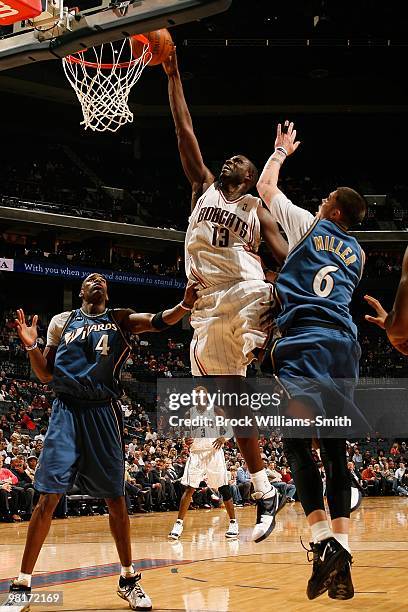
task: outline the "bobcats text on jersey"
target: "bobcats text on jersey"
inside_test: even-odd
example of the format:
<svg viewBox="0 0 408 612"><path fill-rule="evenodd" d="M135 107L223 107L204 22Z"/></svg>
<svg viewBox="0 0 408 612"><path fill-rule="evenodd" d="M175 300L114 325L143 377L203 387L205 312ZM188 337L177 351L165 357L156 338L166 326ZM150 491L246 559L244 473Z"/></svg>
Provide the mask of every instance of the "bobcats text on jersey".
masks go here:
<svg viewBox="0 0 408 612"><path fill-rule="evenodd" d="M248 230L248 225L236 214L227 210L210 206L201 208L197 221L197 223L204 221L209 221L213 223L217 223L219 226L223 226L238 234L242 238L246 238Z"/></svg>

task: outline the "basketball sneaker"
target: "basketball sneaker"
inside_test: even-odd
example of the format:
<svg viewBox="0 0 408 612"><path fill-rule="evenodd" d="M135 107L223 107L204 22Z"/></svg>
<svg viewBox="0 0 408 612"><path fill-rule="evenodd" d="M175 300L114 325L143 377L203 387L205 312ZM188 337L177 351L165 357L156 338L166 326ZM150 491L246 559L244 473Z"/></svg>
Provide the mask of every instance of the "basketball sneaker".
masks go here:
<svg viewBox="0 0 408 612"><path fill-rule="evenodd" d="M239 528L238 523L235 519L231 519L229 523L228 529L225 534L225 537L231 539L237 538L239 535Z"/></svg>
<svg viewBox="0 0 408 612"><path fill-rule="evenodd" d="M183 531L183 522L181 519L177 519L171 531L168 536L168 538L175 540L179 539Z"/></svg>
<svg viewBox="0 0 408 612"><path fill-rule="evenodd" d="M11 607L13 610L13 612L29 612L30 608L30 601L31 587L24 584L19 583L15 580L13 580L10 585L9 590L6 599L0 602L0 608L7 607Z"/></svg>
<svg viewBox="0 0 408 612"><path fill-rule="evenodd" d="M257 494L255 493L252 497L256 500L257 508L257 518L255 526L252 533L252 540L258 543L260 542L269 536L273 530L276 524L276 515L284 506L287 500L286 494L276 490L275 495L272 497L266 498L263 496L257 499L253 496Z"/></svg>
<svg viewBox="0 0 408 612"><path fill-rule="evenodd" d="M333 599L344 600L350 599L354 597L354 587L352 581L351 574L351 570L352 558L350 557L345 563L344 567L337 573L329 587L328 592L329 597Z"/></svg>
<svg viewBox="0 0 408 612"><path fill-rule="evenodd" d="M129 607L133 610L142 611L152 610L152 604L151 600L140 585L141 574L140 573L127 579L120 575L117 591L117 595L129 603Z"/></svg>
<svg viewBox="0 0 408 612"><path fill-rule="evenodd" d="M307 551L308 555L308 561L313 561L312 575L308 582L307 591L308 598L312 600L318 597L328 590L336 576L345 566L347 561L351 562L351 556L333 536L317 543L310 543L311 549ZM309 558L309 552L313 552L313 559Z"/></svg>
<svg viewBox="0 0 408 612"><path fill-rule="evenodd" d="M353 512L359 508L361 504L362 500L362 494L360 490L354 487L351 487L351 503L350 512Z"/></svg>

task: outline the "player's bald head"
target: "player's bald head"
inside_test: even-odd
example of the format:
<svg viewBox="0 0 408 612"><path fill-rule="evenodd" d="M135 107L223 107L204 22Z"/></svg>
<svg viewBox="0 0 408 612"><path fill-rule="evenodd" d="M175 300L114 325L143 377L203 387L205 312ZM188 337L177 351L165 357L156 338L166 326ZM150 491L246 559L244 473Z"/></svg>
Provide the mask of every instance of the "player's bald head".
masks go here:
<svg viewBox="0 0 408 612"><path fill-rule="evenodd" d="M107 283L106 279L102 274L98 273L92 273L85 278L82 283L80 292L79 297L84 301L92 303L97 303L104 302L108 301L108 294Z"/></svg>
<svg viewBox="0 0 408 612"><path fill-rule="evenodd" d="M81 288L82 289L86 283L92 282L98 278L102 280L107 284L107 281L103 274L97 273L91 273L82 281Z"/></svg>
<svg viewBox="0 0 408 612"><path fill-rule="evenodd" d="M254 163L247 157L241 154L236 154L225 161L222 167L219 179L222 184L231 184L236 186L245 184L246 190L249 191L256 185L258 178L258 171Z"/></svg>

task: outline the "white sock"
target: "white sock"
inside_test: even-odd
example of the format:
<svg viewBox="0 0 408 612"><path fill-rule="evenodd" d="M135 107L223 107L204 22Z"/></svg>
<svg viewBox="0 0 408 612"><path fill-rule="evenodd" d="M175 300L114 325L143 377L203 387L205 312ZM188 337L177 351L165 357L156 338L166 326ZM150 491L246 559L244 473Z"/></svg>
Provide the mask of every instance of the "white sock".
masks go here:
<svg viewBox="0 0 408 612"><path fill-rule="evenodd" d="M345 548L350 554L351 552L349 545L349 535L344 533L333 533L333 537L343 546L341 547Z"/></svg>
<svg viewBox="0 0 408 612"><path fill-rule="evenodd" d="M19 583L23 583L27 585L29 587L31 587L32 574L27 574L20 572L18 576L17 581Z"/></svg>
<svg viewBox="0 0 408 612"><path fill-rule="evenodd" d="M318 522L311 526L312 538L314 543L317 543L328 538L333 537L333 534L329 527L328 520L324 520Z"/></svg>
<svg viewBox="0 0 408 612"><path fill-rule="evenodd" d="M273 497L276 493L276 489L272 486L266 474L265 468L251 475L251 479L254 487L254 495L255 499L262 497L267 498Z"/></svg>
<svg viewBox="0 0 408 612"><path fill-rule="evenodd" d="M135 571L132 563L130 566L121 566L121 576L125 578L128 578L135 575Z"/></svg>

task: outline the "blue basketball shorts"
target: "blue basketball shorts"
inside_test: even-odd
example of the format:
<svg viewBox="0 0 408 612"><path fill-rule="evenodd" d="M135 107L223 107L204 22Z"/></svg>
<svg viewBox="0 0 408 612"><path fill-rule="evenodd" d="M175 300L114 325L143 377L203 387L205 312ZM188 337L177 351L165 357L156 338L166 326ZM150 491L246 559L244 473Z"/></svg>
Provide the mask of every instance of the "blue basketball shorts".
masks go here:
<svg viewBox="0 0 408 612"><path fill-rule="evenodd" d="M85 494L101 498L112 498L124 495L124 465L123 420L122 411L114 401L104 404L93 405L73 399L67 403L58 398L54 400L50 421L35 476L34 487L41 493L65 493L76 483Z"/></svg>
<svg viewBox="0 0 408 612"><path fill-rule="evenodd" d="M275 342L271 355L274 372L290 399L296 399L311 406L314 414L329 418L337 416L349 416L353 425L347 430L347 435L351 435L352 431L368 431L370 427L354 401L354 390L358 381L359 365L361 350L359 343L352 335L343 330L312 326L292 327L286 335Z"/></svg>

